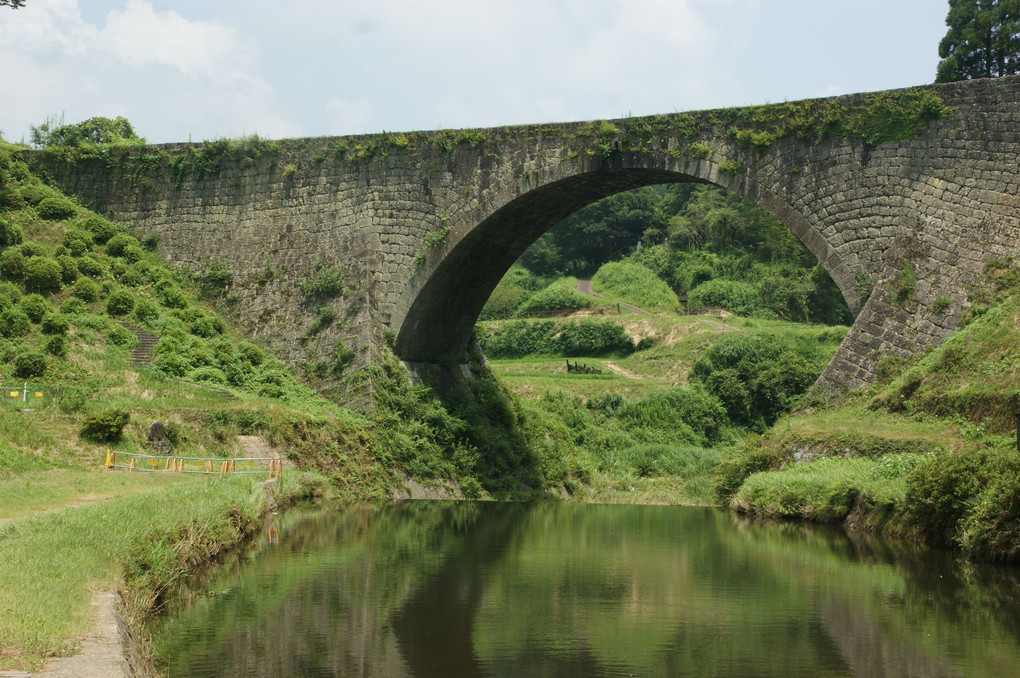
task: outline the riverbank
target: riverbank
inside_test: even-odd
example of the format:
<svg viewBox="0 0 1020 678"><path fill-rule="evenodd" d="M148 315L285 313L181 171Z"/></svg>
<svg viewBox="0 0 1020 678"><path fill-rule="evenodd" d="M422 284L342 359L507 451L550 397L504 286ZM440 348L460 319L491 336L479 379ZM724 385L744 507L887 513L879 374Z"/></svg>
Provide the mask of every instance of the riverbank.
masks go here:
<svg viewBox="0 0 1020 678"><path fill-rule="evenodd" d="M95 483L106 484L112 495L92 504L71 505L9 520L0 527L0 537L6 566L0 573L0 610L18 611L0 615L0 666L9 670L37 671L51 658L76 654L81 638L92 634L96 611L92 602L96 592L121 590L126 628L133 629L173 594L174 588L198 563L207 561L256 532L267 509L267 495L260 482L247 476L212 478L133 474L131 480L148 488L128 488L119 493L112 472L93 471ZM275 490L276 501L285 504L321 493L324 485L316 475L296 473L286 474ZM24 475L3 482L31 486L32 476Z"/></svg>

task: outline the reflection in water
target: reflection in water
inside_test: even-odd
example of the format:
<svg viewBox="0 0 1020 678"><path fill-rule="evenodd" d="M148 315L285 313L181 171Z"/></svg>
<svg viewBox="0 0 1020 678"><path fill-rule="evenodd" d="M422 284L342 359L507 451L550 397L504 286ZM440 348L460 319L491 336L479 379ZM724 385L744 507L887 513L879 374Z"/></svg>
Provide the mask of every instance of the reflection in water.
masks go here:
<svg viewBox="0 0 1020 678"><path fill-rule="evenodd" d="M274 527L274 540L239 566L215 578L182 612L156 630L156 650L165 674L180 676L1020 676L1020 578L1009 568L961 568L949 555L800 525L751 522L717 510L673 507L447 502L409 502L285 516Z"/></svg>

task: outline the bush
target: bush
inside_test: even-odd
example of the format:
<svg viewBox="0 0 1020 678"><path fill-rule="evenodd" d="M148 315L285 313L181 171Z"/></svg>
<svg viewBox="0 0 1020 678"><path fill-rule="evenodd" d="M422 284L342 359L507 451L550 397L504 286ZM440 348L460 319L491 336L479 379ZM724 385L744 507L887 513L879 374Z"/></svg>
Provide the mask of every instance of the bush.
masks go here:
<svg viewBox="0 0 1020 678"><path fill-rule="evenodd" d="M690 379L703 383L706 389L721 401L732 421L739 425L761 428L775 422L779 415L791 408L796 397L806 392L825 366L818 360L815 365L807 361L791 343L770 335L724 335L695 362Z"/></svg>
<svg viewBox="0 0 1020 678"><path fill-rule="evenodd" d="M86 305L81 299L72 297L66 300L60 307L60 311L65 314L77 314L84 313L87 309Z"/></svg>
<svg viewBox="0 0 1020 678"><path fill-rule="evenodd" d="M754 286L743 282L720 279L715 279L702 283L689 292L689 306L694 307L707 307L722 308L740 316L750 316L761 307L761 302L757 291Z"/></svg>
<svg viewBox="0 0 1020 678"><path fill-rule="evenodd" d="M79 435L86 440L97 443L111 442L120 438L125 427L130 422L130 415L127 411L120 409L111 409L88 416L79 429Z"/></svg>
<svg viewBox="0 0 1020 678"><path fill-rule="evenodd" d="M39 216L44 219L54 221L69 219L77 215L77 207L67 199L59 197L47 197L40 201L36 207L36 211Z"/></svg>
<svg viewBox="0 0 1020 678"><path fill-rule="evenodd" d="M634 345L622 326L614 322L586 319L576 323L571 322L561 326L559 341L562 354L569 357L603 355L608 353L617 352L629 354L634 351Z"/></svg>
<svg viewBox="0 0 1020 678"><path fill-rule="evenodd" d="M125 270L118 278L119 282L124 285L130 287L138 287L144 283L144 277L136 268L132 267Z"/></svg>
<svg viewBox="0 0 1020 678"><path fill-rule="evenodd" d="M120 325L114 325L108 335L108 341L117 346L130 346L138 344L138 340L135 334L126 328Z"/></svg>
<svg viewBox="0 0 1020 678"><path fill-rule="evenodd" d="M41 327L42 332L47 335L63 335L69 330L69 322L66 316L61 313L48 313L42 318Z"/></svg>
<svg viewBox="0 0 1020 678"><path fill-rule="evenodd" d="M592 278L592 290L607 297L625 300L647 310L664 311L680 311L680 305L676 294L651 270L642 265L626 261L605 263Z"/></svg>
<svg viewBox="0 0 1020 678"><path fill-rule="evenodd" d="M225 325L221 319L217 317L202 317L194 321L191 325L191 332L197 336L207 338L216 336L222 334L225 329Z"/></svg>
<svg viewBox="0 0 1020 678"><path fill-rule="evenodd" d="M0 219L0 249L10 246L21 244L23 236L21 228L5 219Z"/></svg>
<svg viewBox="0 0 1020 678"><path fill-rule="evenodd" d="M42 256L31 256L26 263L26 273L24 282L26 290L45 294L59 291L62 286L62 270L60 264L54 259Z"/></svg>
<svg viewBox="0 0 1020 678"><path fill-rule="evenodd" d="M33 241L24 242L19 248L19 251L27 258L34 256L46 256L48 252L46 247L40 243Z"/></svg>
<svg viewBox="0 0 1020 678"><path fill-rule="evenodd" d="M38 204L44 199L48 197L55 197L56 193L51 189L45 186L38 184L31 184L22 187L20 190L21 198L27 203L34 206Z"/></svg>
<svg viewBox="0 0 1020 678"><path fill-rule="evenodd" d="M119 233L121 230L119 226L103 218L96 215L90 215L81 224L82 228L90 232L93 236L96 243L103 244Z"/></svg>
<svg viewBox="0 0 1020 678"><path fill-rule="evenodd" d="M44 354L36 352L27 352L19 355L15 358L14 365L14 376L19 378L26 379L41 377L45 372L47 367L46 358Z"/></svg>
<svg viewBox="0 0 1020 678"><path fill-rule="evenodd" d="M1001 480L1016 475L1018 461L1014 452L982 449L959 452L943 452L925 459L908 475L905 502L907 514L926 536L938 543L951 544L957 537L964 517L970 514L970 519L965 527L973 544L986 542L987 537L977 537L977 514L982 513L997 513L1005 496L997 487ZM999 507L981 506L978 498L986 489L997 494Z"/></svg>
<svg viewBox="0 0 1020 678"><path fill-rule="evenodd" d="M81 257L90 251L94 243L94 237L92 233L86 230L79 228L72 228L65 231L62 237L62 243L74 257Z"/></svg>
<svg viewBox="0 0 1020 678"><path fill-rule="evenodd" d="M48 338L46 345L46 352L57 357L66 357L67 353L67 338L62 335L55 335Z"/></svg>
<svg viewBox="0 0 1020 678"><path fill-rule="evenodd" d="M573 278L563 278L553 283L543 290L533 295L521 305L516 314L522 316L533 314L551 314L588 308L592 303L591 299L581 294L574 289L577 280Z"/></svg>
<svg viewBox="0 0 1020 678"><path fill-rule="evenodd" d="M188 376L189 379L198 382L204 382L216 384L224 384L226 381L226 377L223 371L217 368L209 366L194 369Z"/></svg>
<svg viewBox="0 0 1020 678"><path fill-rule="evenodd" d="M117 317L129 314L134 308L134 297L128 290L118 289L110 293L106 301L107 313L112 316Z"/></svg>
<svg viewBox="0 0 1020 678"><path fill-rule="evenodd" d="M504 323L491 334L483 335L478 338L480 347L487 356L495 358L513 358L533 354L556 354L559 350L555 337L556 325L554 321L545 320L539 321L514 320Z"/></svg>
<svg viewBox="0 0 1020 678"><path fill-rule="evenodd" d="M95 278L100 277L105 274L106 268L102 263L92 256L88 255L79 259L77 263L78 269L80 274Z"/></svg>
<svg viewBox="0 0 1020 678"><path fill-rule="evenodd" d="M22 299L20 305L22 309L33 323L38 323L42 320L44 315L49 311L49 305L43 297L37 294L30 294Z"/></svg>
<svg viewBox="0 0 1020 678"><path fill-rule="evenodd" d="M26 260L23 254L18 250L12 247L9 247L0 254L0 276L8 280L19 282L23 281L27 273L26 266Z"/></svg>
<svg viewBox="0 0 1020 678"><path fill-rule="evenodd" d="M65 254L55 257L61 269L61 279L63 284L72 284L77 280L79 273L77 265L74 259Z"/></svg>
<svg viewBox="0 0 1020 678"><path fill-rule="evenodd" d="M159 317L159 307L150 299L143 297L137 300L134 311L134 318L140 322L146 324L150 324L156 321Z"/></svg>
<svg viewBox="0 0 1020 678"><path fill-rule="evenodd" d="M141 261L144 257L144 251L139 245L130 245L125 247L122 254L123 258L129 263L135 263Z"/></svg>
<svg viewBox="0 0 1020 678"><path fill-rule="evenodd" d="M98 286L94 281L89 278L82 278L77 281L74 287L73 296L85 302L92 302L96 300L98 295Z"/></svg>
<svg viewBox="0 0 1020 678"><path fill-rule="evenodd" d="M676 387L652 393L639 401L629 403L620 410L619 417L630 430L642 428L676 432L678 438L686 442L703 445L718 440L719 424L725 420L725 412L717 399L701 388ZM691 439L685 435L690 432L697 434L697 438Z"/></svg>
<svg viewBox="0 0 1020 678"><path fill-rule="evenodd" d="M119 233L108 240L106 244L106 251L108 255L118 257L125 256L126 252L129 248L137 248L141 251L138 241L132 236L123 233Z"/></svg>
<svg viewBox="0 0 1020 678"><path fill-rule="evenodd" d="M24 311L19 308L11 308L0 313L0 336L14 339L26 336L31 332L31 321Z"/></svg>

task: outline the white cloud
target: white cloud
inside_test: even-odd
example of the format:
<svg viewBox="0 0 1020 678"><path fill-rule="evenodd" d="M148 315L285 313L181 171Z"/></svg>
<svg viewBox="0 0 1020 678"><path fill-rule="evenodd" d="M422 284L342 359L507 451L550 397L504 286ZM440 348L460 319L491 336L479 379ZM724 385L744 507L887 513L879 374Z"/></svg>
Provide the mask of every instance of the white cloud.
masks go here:
<svg viewBox="0 0 1020 678"><path fill-rule="evenodd" d="M77 0L49 0L31 3L21 10L0 14L0 60L9 66L0 72L0 90L13 93L16 104L0 112L0 127L13 139L50 114L65 112L68 123L99 115L128 117L141 135L157 141L212 138L238 135L241 129L269 136L291 136L301 134L301 128L281 111L273 86L260 75L259 52L255 43L228 26L209 21L191 21L172 11L157 11L146 0L127 0L122 9L110 10L102 27L83 20Z"/></svg>

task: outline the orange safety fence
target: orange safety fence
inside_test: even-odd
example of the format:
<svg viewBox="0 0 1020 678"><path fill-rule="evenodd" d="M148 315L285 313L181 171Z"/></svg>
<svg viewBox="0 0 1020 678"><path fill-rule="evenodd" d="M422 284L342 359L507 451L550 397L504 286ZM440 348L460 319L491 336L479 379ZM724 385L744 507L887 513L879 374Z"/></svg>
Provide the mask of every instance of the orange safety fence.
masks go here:
<svg viewBox="0 0 1020 678"><path fill-rule="evenodd" d="M199 458L193 457L148 455L107 450L105 464L106 468L121 468L129 471L150 472L166 472L224 476L225 475L266 474L273 478L278 478L283 474L282 459L276 458Z"/></svg>

